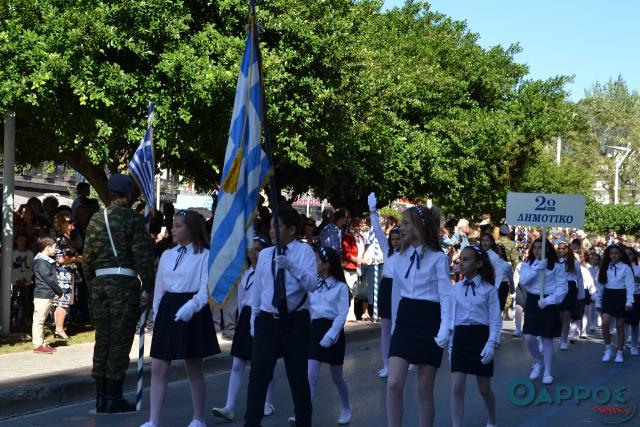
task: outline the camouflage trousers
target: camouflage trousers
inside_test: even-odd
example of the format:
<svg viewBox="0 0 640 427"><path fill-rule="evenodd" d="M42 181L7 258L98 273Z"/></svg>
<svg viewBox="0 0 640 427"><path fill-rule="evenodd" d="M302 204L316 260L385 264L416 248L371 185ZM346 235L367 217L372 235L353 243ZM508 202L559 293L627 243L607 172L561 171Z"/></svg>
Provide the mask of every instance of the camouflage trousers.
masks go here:
<svg viewBox="0 0 640 427"><path fill-rule="evenodd" d="M91 290L93 323L95 330L95 340L92 376L96 378L105 378L118 381L124 381L130 361L129 356L132 346L140 313L140 289L131 286L100 283L100 279L95 279Z"/></svg>

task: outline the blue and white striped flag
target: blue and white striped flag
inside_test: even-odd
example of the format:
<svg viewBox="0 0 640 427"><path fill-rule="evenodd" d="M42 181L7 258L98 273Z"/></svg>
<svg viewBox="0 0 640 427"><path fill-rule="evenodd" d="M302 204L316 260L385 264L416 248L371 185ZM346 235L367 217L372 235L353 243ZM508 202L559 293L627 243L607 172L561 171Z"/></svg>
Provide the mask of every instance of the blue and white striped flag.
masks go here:
<svg viewBox="0 0 640 427"><path fill-rule="evenodd" d="M153 147L152 142L152 125L154 114L154 103L149 101L148 111L147 130L129 165L129 170L137 184L143 194L146 201L145 214L145 218L148 224L149 216L155 205L155 194L154 190L155 178L155 164Z"/></svg>
<svg viewBox="0 0 640 427"><path fill-rule="evenodd" d="M240 279L246 262L247 252L253 241L253 224L260 191L270 174L271 166L269 159L262 147L262 83L258 55L255 22L251 17L239 75L224 164L220 190L212 228L209 258L209 291L212 298L222 305L227 296Z"/></svg>

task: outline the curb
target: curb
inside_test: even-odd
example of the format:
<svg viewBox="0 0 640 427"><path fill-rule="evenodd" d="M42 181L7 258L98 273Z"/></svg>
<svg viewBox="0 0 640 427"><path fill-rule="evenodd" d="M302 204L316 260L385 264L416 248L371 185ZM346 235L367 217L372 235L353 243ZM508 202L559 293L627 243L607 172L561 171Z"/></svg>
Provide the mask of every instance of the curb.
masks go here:
<svg viewBox="0 0 640 427"><path fill-rule="evenodd" d="M53 375L28 377L2 385L0 392L0 422L14 417L90 399L95 396L95 383L91 376L91 367L85 367L66 371ZM229 353L232 344L221 340L220 345L222 352L204 360L203 368L205 375L231 369L232 358ZM377 324L346 324L345 333L350 343L368 340L377 337L379 333L379 328ZM125 384L125 393L135 391L136 383L137 361L130 363ZM169 372L169 382L184 380L185 374L182 362L173 362ZM144 383L147 388L150 380L150 363L151 359L147 357L145 361Z"/></svg>

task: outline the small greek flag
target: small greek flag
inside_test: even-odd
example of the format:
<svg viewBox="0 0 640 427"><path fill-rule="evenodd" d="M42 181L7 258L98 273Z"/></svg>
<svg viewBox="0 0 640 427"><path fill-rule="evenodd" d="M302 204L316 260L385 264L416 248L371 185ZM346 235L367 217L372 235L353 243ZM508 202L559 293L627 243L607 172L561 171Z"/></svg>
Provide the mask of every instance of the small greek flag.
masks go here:
<svg viewBox="0 0 640 427"><path fill-rule="evenodd" d="M147 130L129 165L129 170L137 184L143 194L146 201L145 214L145 218L148 222L149 216L155 205L155 194L154 190L155 178L155 164L152 140L152 125L154 114L154 103L149 101L148 111Z"/></svg>
<svg viewBox="0 0 640 427"><path fill-rule="evenodd" d="M248 250L253 241L253 222L260 191L270 174L271 165L261 143L262 129L262 87L256 31L255 18L251 17L249 22L247 38L238 81L224 164L220 190L212 228L211 241L209 256L209 291L212 298L222 305L227 296L240 279L245 265Z"/></svg>

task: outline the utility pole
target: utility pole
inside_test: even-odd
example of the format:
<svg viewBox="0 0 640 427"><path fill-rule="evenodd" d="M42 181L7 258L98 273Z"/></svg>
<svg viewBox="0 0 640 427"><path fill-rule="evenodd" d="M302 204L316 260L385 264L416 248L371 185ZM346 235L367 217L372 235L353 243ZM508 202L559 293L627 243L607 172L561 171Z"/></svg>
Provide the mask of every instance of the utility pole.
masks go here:
<svg viewBox="0 0 640 427"><path fill-rule="evenodd" d="M10 311L11 289L12 263L13 235L14 192L15 138L15 112L9 112L5 115L4 124L4 147L3 184L2 227L2 266L0 288L0 293L1 325L0 334L7 335L10 333Z"/></svg>
<svg viewBox="0 0 640 427"><path fill-rule="evenodd" d="M633 151L633 150L627 147L606 145L607 148L613 149L618 151L623 155L616 154L615 159L615 167L614 190L614 203L615 205L619 204L619 176L621 167L623 163Z"/></svg>

